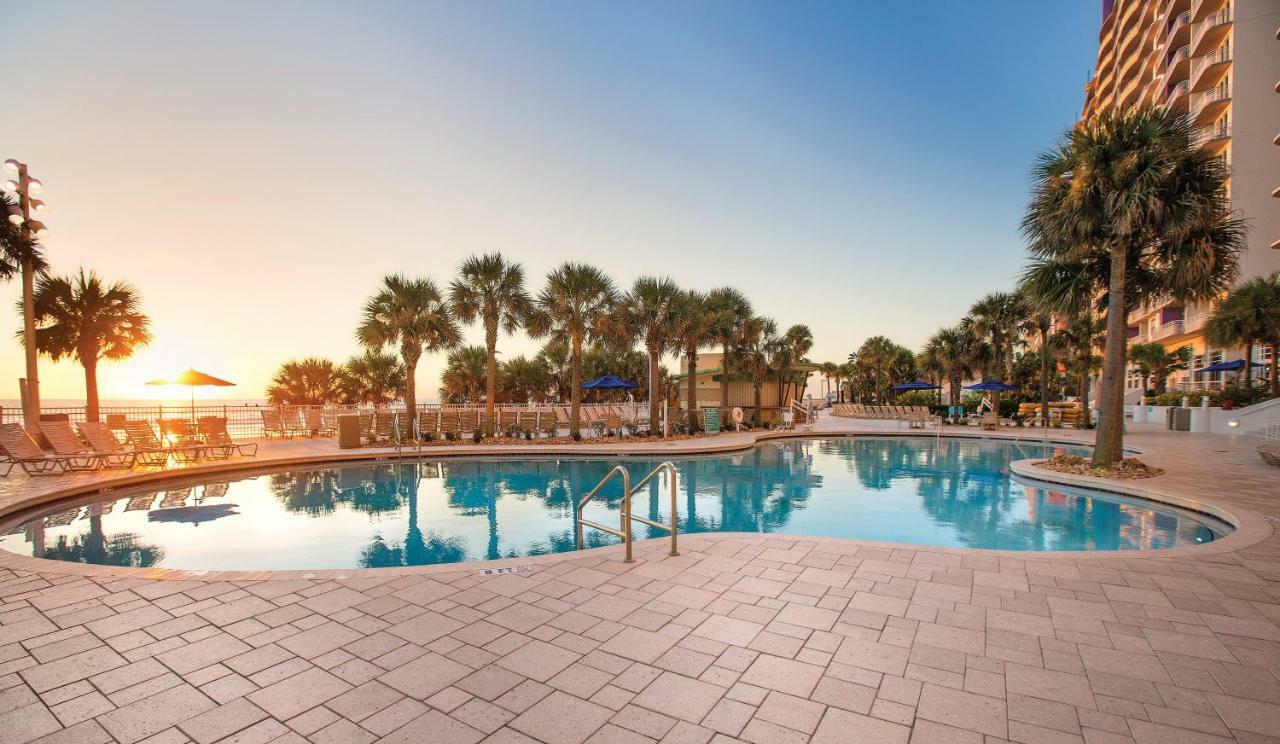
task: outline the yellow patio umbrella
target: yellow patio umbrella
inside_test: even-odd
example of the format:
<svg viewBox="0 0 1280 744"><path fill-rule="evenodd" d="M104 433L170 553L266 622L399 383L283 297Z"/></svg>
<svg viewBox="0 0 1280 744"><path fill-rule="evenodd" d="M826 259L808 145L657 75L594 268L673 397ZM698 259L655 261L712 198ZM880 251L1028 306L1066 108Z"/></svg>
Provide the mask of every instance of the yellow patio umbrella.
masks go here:
<svg viewBox="0 0 1280 744"><path fill-rule="evenodd" d="M159 379L148 381L146 385L181 385L190 387L192 416L194 416L194 389L198 386L235 386L235 383L189 368L172 379Z"/></svg>

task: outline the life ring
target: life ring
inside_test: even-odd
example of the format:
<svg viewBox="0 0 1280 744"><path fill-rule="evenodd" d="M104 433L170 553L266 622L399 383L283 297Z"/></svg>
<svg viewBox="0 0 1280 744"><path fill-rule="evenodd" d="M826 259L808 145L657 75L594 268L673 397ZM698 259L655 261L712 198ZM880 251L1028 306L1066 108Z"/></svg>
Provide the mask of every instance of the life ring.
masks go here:
<svg viewBox="0 0 1280 744"><path fill-rule="evenodd" d="M740 426L744 419L744 414L741 407L734 407L731 413L731 417L736 427L741 427Z"/></svg>

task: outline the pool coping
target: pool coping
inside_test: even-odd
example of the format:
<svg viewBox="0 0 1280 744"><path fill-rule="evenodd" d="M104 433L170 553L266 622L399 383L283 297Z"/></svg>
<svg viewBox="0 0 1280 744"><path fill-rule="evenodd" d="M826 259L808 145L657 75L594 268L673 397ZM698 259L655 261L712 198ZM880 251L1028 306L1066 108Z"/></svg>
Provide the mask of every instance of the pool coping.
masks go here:
<svg viewBox="0 0 1280 744"><path fill-rule="evenodd" d="M0 507L0 525L11 525L14 517L40 507L122 489L208 475L334 462L383 462L424 457L435 459L493 459L512 456L647 457L712 455L746 451L767 442L793 439L914 437L964 439L994 439L1075 446L1090 446L1078 441L1044 436L1028 437L1000 431L969 432L959 431L806 429L802 430L747 432L747 439L708 446L629 447L625 450L592 448L588 452L580 445L461 446L406 450L372 448L261 459L249 458L199 463L176 469L130 472L34 494ZM751 541L786 539L815 543L837 553L850 553L861 547L1037 561L1122 558L1129 559L1159 559L1231 552L1262 542L1273 533L1267 519L1248 509L1225 507L1152 488L1098 478L1065 474L1034 467L1033 460L1018 460L1011 463L1010 472L1049 485L1081 487L1138 498L1204 513L1235 527L1235 532L1209 543L1178 548L1092 551L1025 551L936 546L783 533L730 532L690 533L682 537L682 547L697 545L699 536ZM170 580L253 581L276 579L348 579L356 577L436 574L457 576L500 569L534 569L541 566L585 558L613 557L621 561L619 546L610 545L564 553L422 566L340 569L290 569L249 571L148 568L95 565L28 557L0 548L0 568L82 576ZM633 542L638 557L664 549L670 538L654 538Z"/></svg>

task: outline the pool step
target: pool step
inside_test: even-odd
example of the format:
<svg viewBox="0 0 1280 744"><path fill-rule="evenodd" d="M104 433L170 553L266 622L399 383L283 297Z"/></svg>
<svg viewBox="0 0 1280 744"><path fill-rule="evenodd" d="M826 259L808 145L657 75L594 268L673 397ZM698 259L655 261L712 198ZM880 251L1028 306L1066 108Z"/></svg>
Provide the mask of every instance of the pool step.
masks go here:
<svg viewBox="0 0 1280 744"><path fill-rule="evenodd" d="M579 550L583 547L583 526L590 527L619 537L625 545L625 563L634 562L632 547L633 540L632 522L636 521L668 532L671 537L670 556L679 556L678 547L677 510L678 498L678 470L672 461L666 461L657 466L633 487L630 482L630 475L624 466L617 465L584 497L577 504L575 510L575 529L576 545ZM670 523L665 524L634 515L631 508L632 497L649 483L655 476L664 471L669 474L670 510ZM622 478L624 495L621 506L619 527L615 528L582 518L583 510L596 494L616 477Z"/></svg>

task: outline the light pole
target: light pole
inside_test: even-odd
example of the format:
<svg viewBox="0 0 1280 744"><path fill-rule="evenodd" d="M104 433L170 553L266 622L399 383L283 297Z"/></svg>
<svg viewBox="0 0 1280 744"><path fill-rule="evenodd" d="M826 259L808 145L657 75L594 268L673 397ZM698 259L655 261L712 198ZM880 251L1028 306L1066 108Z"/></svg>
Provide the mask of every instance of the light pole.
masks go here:
<svg viewBox="0 0 1280 744"><path fill-rule="evenodd" d="M21 267L23 319L23 333L26 367L26 378L19 381L25 424L28 431L34 436L39 434L40 399L39 394L38 362L33 305L35 268L32 251L28 250L24 254ZM17 176L17 180L6 180L3 185L4 191L17 194L18 206L10 209L9 220L19 226L23 242L27 244L44 236L46 229L41 221L32 219L31 212L42 213L45 208L44 202L31 196L42 191L42 183L29 175L27 165L14 159L4 161L4 171Z"/></svg>

